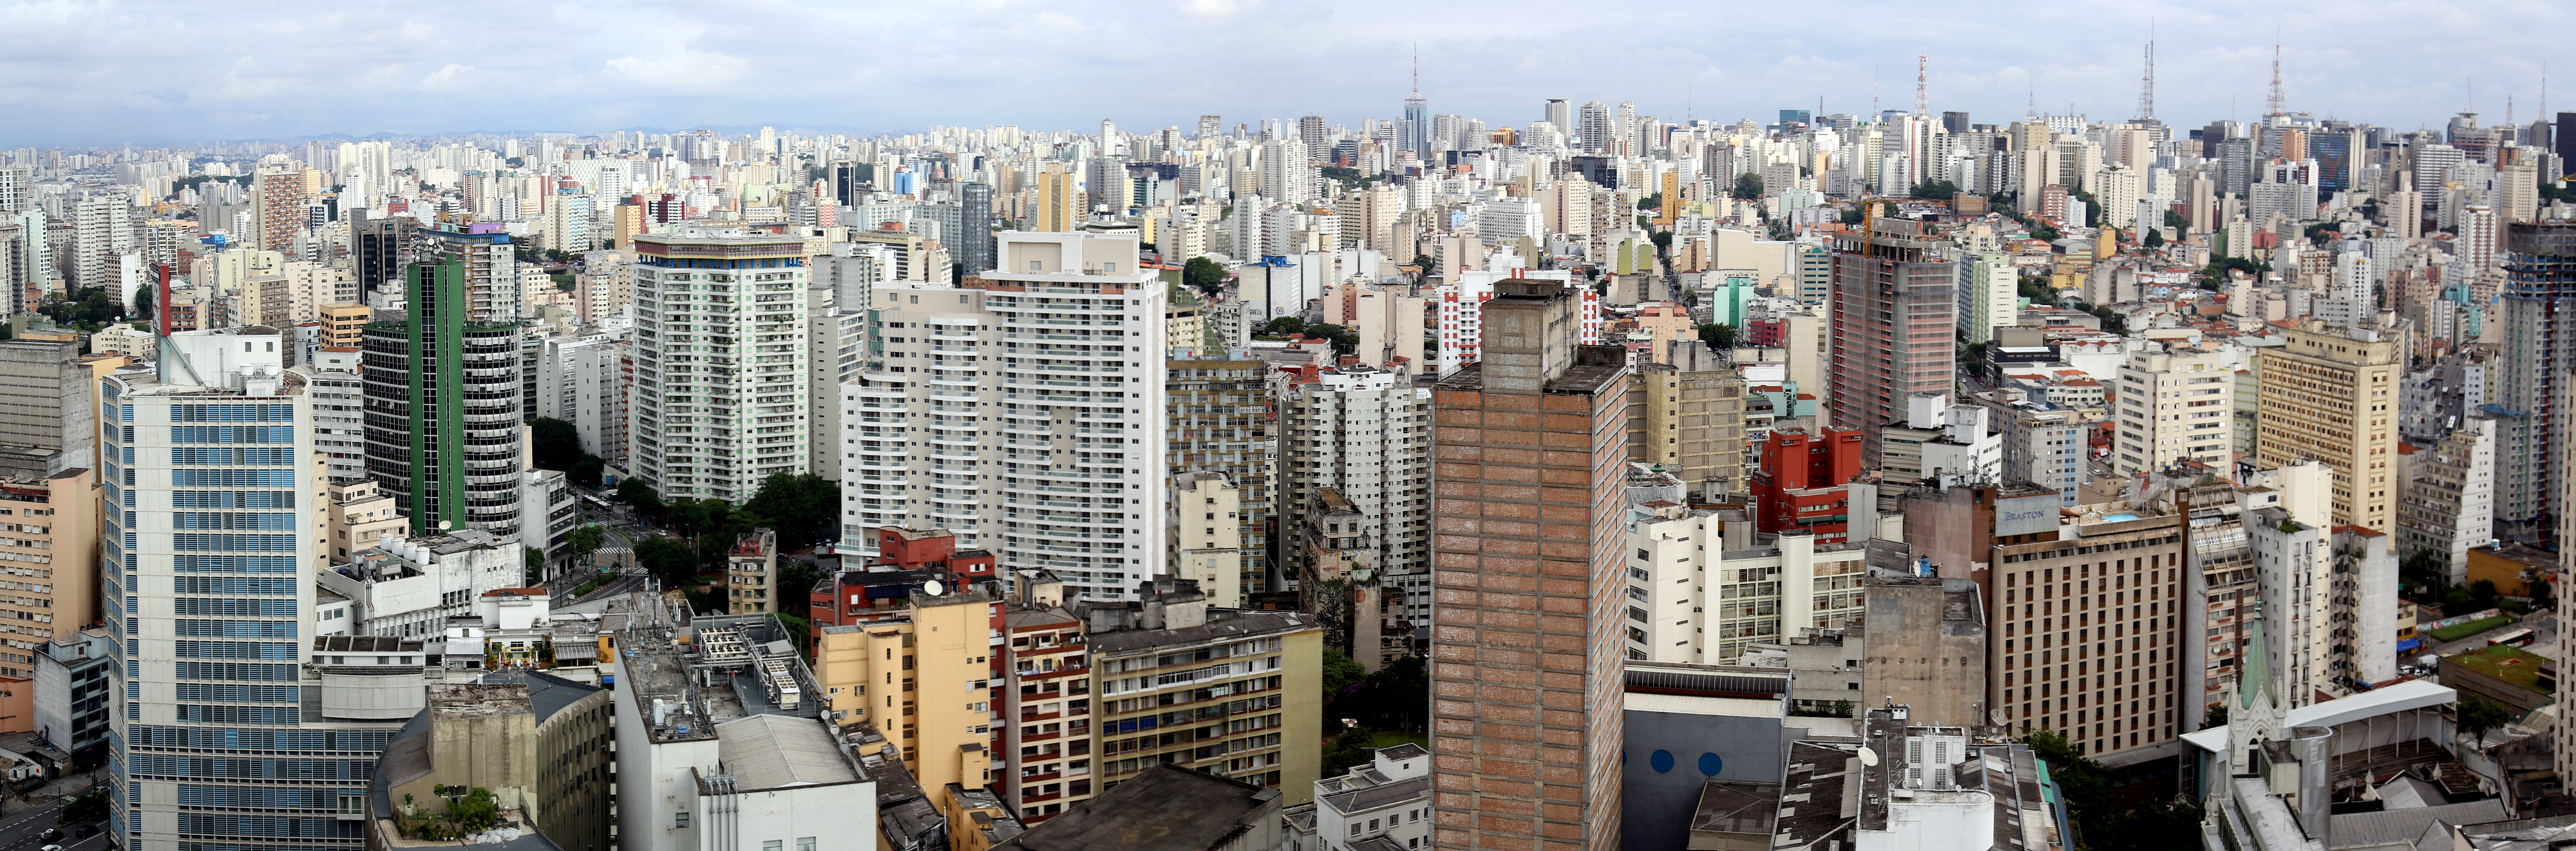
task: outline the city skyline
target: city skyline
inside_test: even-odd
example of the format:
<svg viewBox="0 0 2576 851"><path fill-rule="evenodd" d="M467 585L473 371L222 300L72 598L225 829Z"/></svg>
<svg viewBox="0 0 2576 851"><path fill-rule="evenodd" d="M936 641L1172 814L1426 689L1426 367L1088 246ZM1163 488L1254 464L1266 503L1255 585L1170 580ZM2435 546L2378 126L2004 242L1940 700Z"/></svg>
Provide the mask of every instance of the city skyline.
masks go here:
<svg viewBox="0 0 2576 851"><path fill-rule="evenodd" d="M1396 117L1406 91L1409 49L1418 43L1431 110L1517 126L1536 120L1543 99L1637 101L1639 112L1666 119L1768 120L1783 108L1855 113L1912 107L1915 56L1928 56L1930 103L1990 122L2036 110L2116 120L2135 112L2145 42L2158 40L2156 107L2170 124L2260 117L2277 35L2289 109L2327 118L2429 127L2466 108L2488 123L2540 115L2547 34L2576 15L2553 5L2392 4L2257 17L2212 4L1906 9L1730 9L1725 13L1598 6L1560 30L1525 26L1545 10L1478 7L1479 15L1442 14L1443 4L1397 4L1353 12L1233 0L1183 0L1146 11L1106 7L841 10L783 5L728 18L694 16L676 7L564 4L514 9L534 26L496 29L359 8L309 16L284 3L219 19L172 4L20 3L0 15L30 48L0 62L0 145L156 144L245 139L772 126L875 135L937 125L1015 124L1037 130L1084 128L1107 116L1134 130L1193 125L1196 115L1216 111L1231 124L1320 113L1337 124ZM1368 21L1438 20L1442 27L1376 30Z"/></svg>

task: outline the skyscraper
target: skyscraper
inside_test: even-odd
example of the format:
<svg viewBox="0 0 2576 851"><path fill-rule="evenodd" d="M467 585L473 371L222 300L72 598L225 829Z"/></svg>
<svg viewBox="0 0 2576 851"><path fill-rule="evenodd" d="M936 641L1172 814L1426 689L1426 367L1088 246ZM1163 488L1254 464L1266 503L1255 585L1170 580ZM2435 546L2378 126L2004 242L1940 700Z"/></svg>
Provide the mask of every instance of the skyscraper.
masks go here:
<svg viewBox="0 0 2576 851"><path fill-rule="evenodd" d="M2497 397L2492 405L2502 419L2497 423L2494 487L2498 534L2547 535L2552 531L2541 524L2545 518L2567 514L2567 506L2558 505L2558 483L2569 477L2568 448L2559 442L2567 425L2561 416L2568 390L2563 368L2576 360L2576 320L2562 326L2558 320L2576 307L2576 223L2549 221L2506 226L2505 280L2500 300L2504 339L2511 356L2498 359Z"/></svg>
<svg viewBox="0 0 2576 851"><path fill-rule="evenodd" d="M1575 130L1568 101L1562 98L1550 98L1543 103L1543 120L1555 126L1561 138L1571 138Z"/></svg>
<svg viewBox="0 0 2576 851"><path fill-rule="evenodd" d="M1219 526L1211 541L1240 551L1240 589L1251 592L1270 589L1279 422L1266 384L1272 370L1260 359L1167 360L1165 384L1168 402L1166 468L1174 474L1221 473L1237 495L1239 506L1231 528Z"/></svg>
<svg viewBox="0 0 2576 851"><path fill-rule="evenodd" d="M2310 458L2321 462L2333 473L2331 526L2357 525L2387 535L2395 530L2395 507L2402 483L2396 474L2397 438L2395 410L2405 362L2395 340L2369 329L2344 329L2313 319L2286 331L2287 345L2262 349L2257 361L2259 418L2257 424L2256 465L2262 469L2282 468ZM2499 476L2499 492L2506 487L2506 478Z"/></svg>
<svg viewBox="0 0 2576 851"><path fill-rule="evenodd" d="M522 316L512 239L500 224L438 225L414 229L411 255L406 262L435 263L440 256L454 256L462 265L462 304L469 322L509 322Z"/></svg>
<svg viewBox="0 0 2576 851"><path fill-rule="evenodd" d="M1609 149L1609 140L1614 131L1611 115L1607 106L1593 99L1582 106L1574 133L1579 137L1579 150L1596 154L1606 153Z"/></svg>
<svg viewBox="0 0 2576 851"><path fill-rule="evenodd" d="M635 383L629 432L633 448L632 474L654 485L665 498L717 498L738 504L752 497L763 480L775 473L806 473L810 459L808 406L820 401L807 398L806 360L811 352L804 316L808 278L803 240L795 236L733 233L718 235L645 234L634 237L636 326Z"/></svg>
<svg viewBox="0 0 2576 851"><path fill-rule="evenodd" d="M1307 115L1299 119L1299 139L1306 147L1309 152L1323 151L1328 149L1328 130L1325 117L1318 115Z"/></svg>
<svg viewBox="0 0 2576 851"><path fill-rule="evenodd" d="M309 399L301 382L283 375L278 335L224 329L168 337L158 369L131 367L100 379L100 395L114 427L102 428L105 514L101 579L114 600L106 617L119 657L109 676L122 705L110 713L114 758L111 830L122 848L175 851L216 846L311 851L357 848L363 824L339 818L365 796L365 776L395 729L424 705L423 650L418 639L337 637L342 655L319 653L305 631L317 599L311 572L319 537L304 530L315 509Z"/></svg>
<svg viewBox="0 0 2576 851"><path fill-rule="evenodd" d="M407 319L368 324L361 334L367 474L391 493L419 536L444 529L482 529L502 536L518 531L524 389L521 374L521 330L516 323L473 320L464 305L468 296L463 260L451 257L408 267L406 278Z"/></svg>
<svg viewBox="0 0 2576 851"><path fill-rule="evenodd" d="M1957 284L1953 263L1940 255L1947 242L1934 236L1925 222L1876 217L1868 234L1838 240L1834 262L1834 283L1830 317L1833 369L1828 378L1832 415L1837 426L1863 432L1863 467L1879 466L1881 427L1906 417L1906 399L1919 394L1948 392L1953 386L1956 360Z"/></svg>
<svg viewBox="0 0 2576 851"><path fill-rule="evenodd" d="M1443 472L1433 497L1435 587L1432 731L1437 754L1432 803L1437 815L1435 847L1577 847L1591 851L1617 848L1621 834L1621 710L1627 615L1623 566L1627 358L1623 347L1577 345L1574 328L1578 303L1563 283L1514 279L1496 283L1497 295L1483 305L1483 359L1444 378L1434 389L1435 456Z"/></svg>
<svg viewBox="0 0 2576 851"><path fill-rule="evenodd" d="M973 182L960 185L960 220L957 234L942 234L943 240L951 245L956 258L968 275L994 268L991 202L993 187L987 183Z"/></svg>
<svg viewBox="0 0 2576 851"><path fill-rule="evenodd" d="M1217 115L1199 115L1197 139L1202 140L1212 140L1221 135L1221 116Z"/></svg>
<svg viewBox="0 0 2576 851"><path fill-rule="evenodd" d="M995 550L1007 570L1046 568L1065 580L1068 595L1131 600L1137 586L1166 568L1164 531L1150 521L1162 515L1167 484L1164 367L1165 291L1154 271L1137 266L1137 236L1008 232L998 235L1000 258L979 289L903 281L881 284L872 292L883 361L840 389L843 541L872 549L879 527L946 528L962 546ZM639 393L643 392L643 350L638 348ZM637 455L646 451L638 413Z"/></svg>

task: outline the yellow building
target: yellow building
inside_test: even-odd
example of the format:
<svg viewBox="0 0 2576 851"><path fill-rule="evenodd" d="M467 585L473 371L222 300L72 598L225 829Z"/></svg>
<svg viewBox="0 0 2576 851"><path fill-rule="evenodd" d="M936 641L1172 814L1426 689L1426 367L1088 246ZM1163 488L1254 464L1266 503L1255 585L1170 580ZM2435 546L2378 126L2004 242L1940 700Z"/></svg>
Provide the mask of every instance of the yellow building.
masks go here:
<svg viewBox="0 0 2576 851"><path fill-rule="evenodd" d="M361 347L363 327L371 320L371 310L363 304L356 303L323 304L316 310L321 324L321 347L357 349Z"/></svg>
<svg viewBox="0 0 2576 851"><path fill-rule="evenodd" d="M925 790L953 783L978 789L993 781L990 651L991 622L1000 603L983 592L938 595L914 594L905 620L823 628L815 649L815 673L836 726L869 721L902 750L903 761Z"/></svg>
<svg viewBox="0 0 2576 851"><path fill-rule="evenodd" d="M400 537L408 532L408 520L396 510L394 498L371 479L353 479L325 484L325 546L317 551L323 569L348 562L352 554L375 548L389 535Z"/></svg>
<svg viewBox="0 0 2576 851"><path fill-rule="evenodd" d="M1064 170L1050 170L1039 175L1036 182L1036 205L1023 229L1044 232L1071 232L1081 230L1087 219L1079 176Z"/></svg>
<svg viewBox="0 0 2576 851"><path fill-rule="evenodd" d="M2256 459L2259 468L2280 468L2301 459L2317 459L2333 472L2333 516L2335 525L2353 525L2384 532L2395 529L2395 507L2400 484L2396 475L2398 391L2403 363L2397 342L2366 330L2347 330L2313 319L2287 332L2288 344L2261 349L2257 362L2259 420L2256 427Z"/></svg>

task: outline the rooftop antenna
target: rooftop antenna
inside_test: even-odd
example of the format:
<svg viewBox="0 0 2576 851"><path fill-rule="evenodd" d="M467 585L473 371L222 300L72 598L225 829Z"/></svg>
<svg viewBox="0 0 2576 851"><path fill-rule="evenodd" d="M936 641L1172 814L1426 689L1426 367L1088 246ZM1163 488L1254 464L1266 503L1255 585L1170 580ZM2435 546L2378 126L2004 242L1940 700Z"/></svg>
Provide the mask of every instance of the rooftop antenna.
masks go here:
<svg viewBox="0 0 2576 851"><path fill-rule="evenodd" d="M1870 118L1873 123L1881 118L1879 68L1873 65L1873 89L1872 108Z"/></svg>
<svg viewBox="0 0 2576 851"><path fill-rule="evenodd" d="M2153 91L2154 87L2154 58L2155 42L2153 36L2153 24L2151 19L2150 39L2146 43L2144 50L2144 59L2141 91L2136 115L2134 120L2142 122L2154 119Z"/></svg>
<svg viewBox="0 0 2576 851"><path fill-rule="evenodd" d="M1412 47L1412 95L1419 97L1419 60L1418 43Z"/></svg>
<svg viewBox="0 0 2576 851"><path fill-rule="evenodd" d="M2267 106L2266 118L2287 116L2281 70L2281 46L2276 31L2276 54L2272 64L2272 77Z"/></svg>

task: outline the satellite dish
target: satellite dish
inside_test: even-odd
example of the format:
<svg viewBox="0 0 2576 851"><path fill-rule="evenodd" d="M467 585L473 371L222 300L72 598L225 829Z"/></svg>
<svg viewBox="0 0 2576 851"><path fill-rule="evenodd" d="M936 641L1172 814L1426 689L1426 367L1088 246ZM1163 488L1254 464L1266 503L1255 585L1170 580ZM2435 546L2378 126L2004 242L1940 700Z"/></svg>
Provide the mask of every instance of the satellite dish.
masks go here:
<svg viewBox="0 0 2576 851"><path fill-rule="evenodd" d="M941 596L944 592L942 583L936 580L932 580L925 583L924 589L924 593L934 597Z"/></svg>
<svg viewBox="0 0 2576 851"><path fill-rule="evenodd" d="M1879 758L1873 749L1863 745L1858 752L1858 757L1864 766L1875 767L1879 764Z"/></svg>

